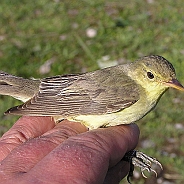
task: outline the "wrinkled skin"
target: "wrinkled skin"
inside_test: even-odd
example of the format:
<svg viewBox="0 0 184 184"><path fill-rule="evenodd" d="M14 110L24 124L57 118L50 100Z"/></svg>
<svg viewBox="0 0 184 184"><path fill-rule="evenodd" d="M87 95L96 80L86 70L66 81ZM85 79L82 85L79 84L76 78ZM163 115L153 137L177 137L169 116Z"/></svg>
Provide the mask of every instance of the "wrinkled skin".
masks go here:
<svg viewBox="0 0 184 184"><path fill-rule="evenodd" d="M36 183L42 184L43 183L77 183L81 184L86 183L90 184L94 183L109 183L117 184L122 178L126 176L129 170L129 164L121 160L123 156L126 152L135 148L137 144L139 135L139 130L136 124L124 125L114 127L95 129L97 130L87 131L86 127L79 123L70 122L66 120L56 125L52 118L48 117L28 117L24 116L17 121L11 129L0 138L0 183L6 184L9 183L29 184Z"/></svg>

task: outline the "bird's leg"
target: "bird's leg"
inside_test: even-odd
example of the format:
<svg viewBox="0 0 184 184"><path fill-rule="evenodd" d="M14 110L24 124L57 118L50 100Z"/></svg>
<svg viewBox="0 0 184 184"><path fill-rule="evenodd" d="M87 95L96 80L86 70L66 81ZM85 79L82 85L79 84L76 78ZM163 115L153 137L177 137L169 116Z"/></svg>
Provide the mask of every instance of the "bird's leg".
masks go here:
<svg viewBox="0 0 184 184"><path fill-rule="evenodd" d="M142 176L146 178L147 178L144 173L145 169L146 170L149 172L154 172L157 177L157 173L153 168L152 170L152 165L153 163L160 166L161 169L163 169L163 168L160 162L156 160L157 159L149 156L148 156L145 154L139 151L134 150L130 150L132 151L127 152L123 158L123 160L124 160L130 163L130 169L129 173L127 177L128 182L130 183L130 177L132 177L133 176L134 166L138 166L141 170Z"/></svg>

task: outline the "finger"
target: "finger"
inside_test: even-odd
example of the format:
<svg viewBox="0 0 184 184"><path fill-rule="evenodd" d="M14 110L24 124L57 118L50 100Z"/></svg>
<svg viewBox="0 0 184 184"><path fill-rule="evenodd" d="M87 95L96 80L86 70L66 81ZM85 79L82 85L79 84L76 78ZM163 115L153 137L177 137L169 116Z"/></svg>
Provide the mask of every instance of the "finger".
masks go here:
<svg viewBox="0 0 184 184"><path fill-rule="evenodd" d="M68 181L82 183L103 183L108 169L114 167L122 158L127 151L134 149L138 142L139 132L138 128L135 124L131 124L133 125L111 127L103 129L99 129L92 131L80 134L76 136L71 137L62 144L57 147L51 153L46 156L36 165L30 170L30 172L24 175L28 180L35 179L35 182L43 181L44 182L49 181L52 183L65 183ZM42 175L39 175L41 171Z"/></svg>
<svg viewBox="0 0 184 184"><path fill-rule="evenodd" d="M27 172L52 150L69 137L72 136L79 134L79 133L87 131L87 128L83 125L79 123L75 122L70 122L66 120L65 120L55 126L55 127L44 134L36 138L28 140L28 141L22 144L13 150L0 164L0 173L2 173L3 172L6 177L7 178L11 178L12 174L22 172Z"/></svg>
<svg viewBox="0 0 184 184"><path fill-rule="evenodd" d="M4 159L14 148L26 141L32 138L38 137L39 136L51 129L55 126L55 124L54 120L50 117L29 117L23 116L25 117L21 117L13 126L13 127L0 138L0 161Z"/></svg>

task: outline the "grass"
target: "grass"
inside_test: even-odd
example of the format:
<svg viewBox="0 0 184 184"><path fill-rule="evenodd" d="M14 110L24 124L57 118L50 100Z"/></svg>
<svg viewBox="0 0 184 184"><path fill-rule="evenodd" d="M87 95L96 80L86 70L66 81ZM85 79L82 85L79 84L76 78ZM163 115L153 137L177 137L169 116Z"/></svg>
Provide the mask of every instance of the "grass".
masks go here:
<svg viewBox="0 0 184 184"><path fill-rule="evenodd" d="M111 60L116 60L120 63L132 61L144 55L156 54L163 56L173 63L177 72L178 79L184 84L184 75L183 71L184 65L184 46L183 48L184 39L183 35L184 27L182 14L184 9L184 3L182 0L174 1L170 0L166 1L145 0L130 1L126 0L122 1L120 0L110 1L96 0L92 1L86 0L79 1L53 0L31 1L1 0L0 13L0 22L1 26L0 33L0 70L16 75L29 78L30 77L41 78L58 74L77 73L95 70L99 68L97 61L104 56L108 55ZM171 181L174 183L184 183L183 172L184 168L183 164L184 148L182 142L184 142L183 128L184 124L184 95L180 92L173 90L169 90L163 97L155 110L138 123L141 130L140 144L139 149L158 158L162 163L164 167L164 171L160 175L160 179ZM13 116L4 116L3 112L7 109L20 103L12 98L0 96L0 101L0 132L1 134L10 128L17 118ZM39 69L47 60L52 60L51 69L46 73L41 73ZM158 183L158 181L151 178L144 180L141 178L135 179L136 183ZM96 36L91 38L85 33L89 27L97 31ZM154 146L148 147L142 146L142 142L150 140Z"/></svg>

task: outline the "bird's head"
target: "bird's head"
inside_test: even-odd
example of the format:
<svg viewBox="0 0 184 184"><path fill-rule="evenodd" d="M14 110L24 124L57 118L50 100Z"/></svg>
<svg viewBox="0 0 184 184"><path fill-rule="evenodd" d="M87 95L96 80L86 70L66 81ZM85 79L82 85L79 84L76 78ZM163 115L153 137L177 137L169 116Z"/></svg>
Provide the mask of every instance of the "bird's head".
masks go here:
<svg viewBox="0 0 184 184"><path fill-rule="evenodd" d="M134 72L137 74L134 76L137 76L135 80L143 87L145 88L148 93L157 94L157 95L161 94L167 89L170 87L180 90L184 91L184 88L176 78L175 70L172 64L164 58L162 56L152 55L150 56L146 56L141 58L134 63Z"/></svg>

